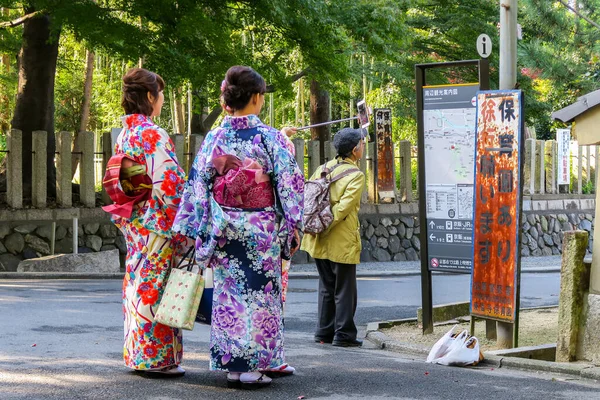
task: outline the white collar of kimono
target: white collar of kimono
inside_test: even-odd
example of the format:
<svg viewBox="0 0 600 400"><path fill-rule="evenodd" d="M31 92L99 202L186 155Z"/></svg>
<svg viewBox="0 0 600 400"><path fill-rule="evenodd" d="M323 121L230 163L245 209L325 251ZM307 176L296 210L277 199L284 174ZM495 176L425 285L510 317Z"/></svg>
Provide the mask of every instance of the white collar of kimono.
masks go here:
<svg viewBox="0 0 600 400"><path fill-rule="evenodd" d="M238 130L245 129L251 129L263 124L259 117L253 114L250 114L245 116L226 116L223 121L221 125L222 128Z"/></svg>

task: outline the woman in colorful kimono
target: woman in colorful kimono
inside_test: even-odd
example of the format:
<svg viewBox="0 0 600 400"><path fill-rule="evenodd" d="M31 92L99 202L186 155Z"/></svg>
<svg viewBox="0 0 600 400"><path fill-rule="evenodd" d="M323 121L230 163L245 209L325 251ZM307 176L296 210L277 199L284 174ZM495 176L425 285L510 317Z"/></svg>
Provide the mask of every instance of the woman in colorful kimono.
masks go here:
<svg viewBox="0 0 600 400"><path fill-rule="evenodd" d="M302 229L304 177L286 145L286 139L281 132L262 123L258 117L264 103L265 80L250 67L236 66L229 69L222 85L222 97L228 112L220 127L209 132L195 160L186 185L173 229L196 240L196 258L201 268L214 268L214 290L210 344L210 369L226 371L228 383L235 386L252 387L268 385L272 380L264 374L289 369L284 359L281 257L289 259L299 246L298 231Z"/></svg>
<svg viewBox="0 0 600 400"><path fill-rule="evenodd" d="M164 81L158 74L137 68L129 71L123 78L123 88L122 105L127 115L122 118L124 127L117 139L115 146L115 155L123 155L121 167L117 166L117 182L121 182L122 190L133 197L143 197L142 201L126 206L117 204L109 206L114 222L123 234L127 244L126 272L123 284L123 308L125 316L125 331L124 360L127 367L155 375L182 376L185 371L179 366L183 352L181 331L153 321L166 281L174 251L182 251L186 237L172 234L171 228L185 183L185 174L177 160L173 144L166 132L152 122L152 118L160 114L164 99ZM145 191L147 195L137 195Z"/></svg>

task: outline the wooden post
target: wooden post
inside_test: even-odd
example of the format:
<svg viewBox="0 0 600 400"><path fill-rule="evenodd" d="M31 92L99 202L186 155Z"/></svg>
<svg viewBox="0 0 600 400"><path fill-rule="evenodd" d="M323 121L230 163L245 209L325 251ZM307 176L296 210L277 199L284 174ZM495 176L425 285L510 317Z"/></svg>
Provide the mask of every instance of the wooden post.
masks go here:
<svg viewBox="0 0 600 400"><path fill-rule="evenodd" d="M586 171L586 187L589 183L591 178L591 172L590 165L591 167L590 152L590 146L585 146L585 151L586 157L585 161Z"/></svg>
<svg viewBox="0 0 600 400"><path fill-rule="evenodd" d="M524 168L523 175L524 179L523 183L524 195L530 195L534 193L534 189L532 177L535 175L531 172L535 170L535 162L532 162L532 158L535 153L535 139L525 139L525 151Z"/></svg>
<svg viewBox="0 0 600 400"><path fill-rule="evenodd" d="M371 142L367 144L367 165L368 169L367 174L367 185L368 198L369 202L375 203L377 198L376 188L375 165L376 160L374 160L375 148L375 143Z"/></svg>
<svg viewBox="0 0 600 400"><path fill-rule="evenodd" d="M600 156L600 146L596 145L594 145L594 174L592 182L594 182L594 192L595 194L598 189L598 156Z"/></svg>
<svg viewBox="0 0 600 400"><path fill-rule="evenodd" d="M32 205L37 208L45 208L47 203L47 131L32 131L32 150L34 154L32 156L32 168L33 172L32 183Z"/></svg>
<svg viewBox="0 0 600 400"><path fill-rule="evenodd" d="M325 144L325 162L335 159L337 152L334 146L332 141L326 141Z"/></svg>
<svg viewBox="0 0 600 400"><path fill-rule="evenodd" d="M365 151L361 160L359 160L359 169L360 169L366 178L367 175L367 164L368 164L366 151ZM365 178L365 181L361 197L361 203L367 203L368 199L367 186L367 182Z"/></svg>
<svg viewBox="0 0 600 400"><path fill-rule="evenodd" d="M67 208L72 207L72 171L71 167L72 155L71 150L72 136L70 132L56 132L56 147L57 151L56 160L57 197L57 204L62 207Z"/></svg>
<svg viewBox="0 0 600 400"><path fill-rule="evenodd" d="M561 272L559 301L558 330L556 357L556 362L568 362L576 360L577 348L580 330L585 328L585 321L582 321L584 304L584 294L588 290L590 281L590 265L584 264L584 259L588 245L588 233L584 231L568 231L564 233Z"/></svg>
<svg viewBox="0 0 600 400"><path fill-rule="evenodd" d="M582 146L578 146L578 155L577 157L578 161L577 170L578 182L577 193L582 195L583 191L582 173L583 163L583 148Z"/></svg>
<svg viewBox="0 0 600 400"><path fill-rule="evenodd" d="M402 140L399 145L400 167L400 189L399 187L400 198L402 202L413 202L412 183L411 160L411 142L407 140Z"/></svg>
<svg viewBox="0 0 600 400"><path fill-rule="evenodd" d="M309 170L308 177L312 176L313 174L321 164L320 161L320 144L319 140L312 140L308 142L308 148Z"/></svg>
<svg viewBox="0 0 600 400"><path fill-rule="evenodd" d="M556 158L557 148L556 141L550 140L545 142L544 154L545 164L545 193L556 194Z"/></svg>
<svg viewBox="0 0 600 400"><path fill-rule="evenodd" d="M539 156L539 167L540 171L539 178L539 193L544 195L546 186L545 181L546 177L545 176L545 142L539 139L538 144L539 149L539 153L537 153Z"/></svg>
<svg viewBox="0 0 600 400"><path fill-rule="evenodd" d="M82 150L80 166L80 200L85 207L95 207L95 190L94 167L94 136L92 132L80 132L81 144L81 152Z"/></svg>
<svg viewBox="0 0 600 400"><path fill-rule="evenodd" d="M195 134L189 135L189 142L188 151L190 154L185 158L186 162L184 169L188 175L192 167L195 159L201 148L204 139L204 135Z"/></svg>
<svg viewBox="0 0 600 400"><path fill-rule="evenodd" d="M170 137L173 143L175 148L175 152L179 165L183 167L185 164L184 165L185 157L184 159L185 147L185 140L184 135L180 134L175 134L177 135L170 135Z"/></svg>
<svg viewBox="0 0 600 400"><path fill-rule="evenodd" d="M7 138L7 199L8 205L12 208L18 209L22 208L23 204L22 177L22 173L23 169L22 164L22 130L13 129L9 131Z"/></svg>
<svg viewBox="0 0 600 400"><path fill-rule="evenodd" d="M306 174L304 161L305 151L305 142L302 138L297 138L292 140L295 150L295 158L298 165L300 169L305 177L306 179Z"/></svg>
<svg viewBox="0 0 600 400"><path fill-rule="evenodd" d="M112 155L113 147L111 136L111 132L106 132L102 134L102 170L105 175L107 167L108 162ZM103 186L102 191L102 199L104 204L107 205L112 203L112 201L106 192Z"/></svg>

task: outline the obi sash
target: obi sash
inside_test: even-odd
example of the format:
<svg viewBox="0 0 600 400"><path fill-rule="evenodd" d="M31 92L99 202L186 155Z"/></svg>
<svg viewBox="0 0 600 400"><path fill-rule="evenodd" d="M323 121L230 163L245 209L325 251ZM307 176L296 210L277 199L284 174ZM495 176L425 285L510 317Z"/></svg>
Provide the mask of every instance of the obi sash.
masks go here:
<svg viewBox="0 0 600 400"><path fill-rule="evenodd" d="M275 197L272 184L268 175L264 173L263 168L257 161L247 158L243 161L237 157L232 155L224 155L213 159L213 165L217 171L218 175L215 179L213 187L213 195L216 202L224 206L240 208L263 208L275 206Z"/></svg>
<svg viewBox="0 0 600 400"><path fill-rule="evenodd" d="M147 175L143 166L137 165L127 168L122 167L123 160L126 159L136 162L134 159L124 154L118 154L111 157L108 162L105 176L103 180L103 186L109 196L114 204L103 206L102 209L109 213L126 218L130 218L135 205L151 198L152 186L152 179Z"/></svg>

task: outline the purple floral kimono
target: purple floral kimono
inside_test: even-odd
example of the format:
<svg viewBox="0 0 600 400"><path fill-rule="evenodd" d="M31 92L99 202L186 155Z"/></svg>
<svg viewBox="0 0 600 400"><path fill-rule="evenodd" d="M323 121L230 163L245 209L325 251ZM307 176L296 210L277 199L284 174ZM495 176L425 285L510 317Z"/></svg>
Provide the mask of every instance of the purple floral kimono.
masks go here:
<svg viewBox="0 0 600 400"><path fill-rule="evenodd" d="M190 172L173 228L176 231L196 240L196 258L202 268L211 267L214 271L214 290L211 334L210 369L234 372L245 372L279 366L284 363L281 258L289 258L294 229L302 229L304 177L286 146L286 139L282 133L262 123L256 115L239 117L226 117L221 126L209 132ZM257 173L249 175L264 184L265 175L275 193L272 205L256 208L250 192L241 193L236 199L245 199L246 203L233 207L217 202L214 195L216 178L220 183L236 181L223 176L225 164L237 169L250 164ZM247 187L253 178L248 178L242 186ZM231 183L231 192L241 188Z"/></svg>

